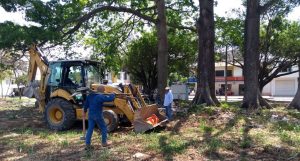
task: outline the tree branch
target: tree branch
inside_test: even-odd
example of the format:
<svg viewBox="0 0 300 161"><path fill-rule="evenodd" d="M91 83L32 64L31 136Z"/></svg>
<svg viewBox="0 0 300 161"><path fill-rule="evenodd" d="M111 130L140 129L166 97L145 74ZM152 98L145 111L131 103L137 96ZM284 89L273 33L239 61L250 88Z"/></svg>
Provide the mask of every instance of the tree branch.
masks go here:
<svg viewBox="0 0 300 161"><path fill-rule="evenodd" d="M79 18L73 21L77 23L74 27L65 33L64 32L64 37L67 35L71 34L78 30L81 26L83 23L87 21L98 13L105 11L118 12L124 12L129 13L141 18L142 19L151 22L155 24L159 21L158 20L154 18L144 14L143 15L140 11L142 10L135 10L130 8L119 6L120 7L112 6L102 6L93 10ZM166 25L179 29L186 29L196 32L196 29L192 27L183 26L171 23L169 23ZM154 7L151 7L147 9L151 9ZM69 23L71 23L70 20Z"/></svg>
<svg viewBox="0 0 300 161"><path fill-rule="evenodd" d="M295 70L297 71L288 72L280 74L278 74L278 75L273 78L275 78L283 76L292 74L298 72L299 72L299 70Z"/></svg>
<svg viewBox="0 0 300 161"><path fill-rule="evenodd" d="M270 0L262 6L260 6L259 10L260 14L264 14L269 8L279 1L280 0Z"/></svg>

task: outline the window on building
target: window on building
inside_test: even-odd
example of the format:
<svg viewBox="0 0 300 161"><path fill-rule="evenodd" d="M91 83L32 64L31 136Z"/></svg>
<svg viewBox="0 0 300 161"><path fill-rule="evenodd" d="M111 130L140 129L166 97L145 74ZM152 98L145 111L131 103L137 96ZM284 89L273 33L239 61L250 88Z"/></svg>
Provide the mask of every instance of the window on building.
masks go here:
<svg viewBox="0 0 300 161"><path fill-rule="evenodd" d="M293 71L292 70L292 68L290 67L288 68L287 68L283 70L279 71L285 73Z"/></svg>
<svg viewBox="0 0 300 161"><path fill-rule="evenodd" d="M121 79L121 74L123 73L119 72L117 75L117 79L121 80L119 79Z"/></svg>
<svg viewBox="0 0 300 161"><path fill-rule="evenodd" d="M244 84L239 84L239 95L244 95L244 92L245 88Z"/></svg>
<svg viewBox="0 0 300 161"><path fill-rule="evenodd" d="M127 72L125 72L124 75L124 80L127 80Z"/></svg>
<svg viewBox="0 0 300 161"><path fill-rule="evenodd" d="M233 76L233 74L232 70L227 70L227 77L229 77Z"/></svg>
<svg viewBox="0 0 300 161"><path fill-rule="evenodd" d="M215 77L216 76L224 77L224 70L216 70L215 74L216 73Z"/></svg>
<svg viewBox="0 0 300 161"><path fill-rule="evenodd" d="M216 70L216 75L214 76L224 77L225 75L225 71L223 70ZM229 76L233 76L233 74L232 70L227 70L227 78Z"/></svg>

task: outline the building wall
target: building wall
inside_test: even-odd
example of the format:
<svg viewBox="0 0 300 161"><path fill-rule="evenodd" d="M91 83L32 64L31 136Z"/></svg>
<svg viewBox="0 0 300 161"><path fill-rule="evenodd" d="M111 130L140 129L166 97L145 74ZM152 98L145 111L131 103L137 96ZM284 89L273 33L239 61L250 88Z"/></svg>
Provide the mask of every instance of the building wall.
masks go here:
<svg viewBox="0 0 300 161"><path fill-rule="evenodd" d="M262 92L262 95L269 96L294 96L296 93L298 86L298 72L292 74L273 79L270 83L265 86ZM231 85L231 90L233 93L233 95L241 95L240 88L239 84L244 84L244 82L242 81L228 81L228 84ZM228 65L228 70L232 70L233 75L232 76L237 78L240 77L241 79L242 75L243 77L242 70L243 69L233 66ZM216 63L216 70L225 70L225 64L223 63ZM221 82L220 79L215 83L217 91L220 87L221 89L221 84L225 84L224 78ZM296 67L292 67L291 70L294 71L299 69Z"/></svg>
<svg viewBox="0 0 300 161"><path fill-rule="evenodd" d="M234 76L238 77L243 76L242 71L242 69L237 67L234 67L233 70L233 76Z"/></svg>
<svg viewBox="0 0 300 161"><path fill-rule="evenodd" d="M130 78L129 74L123 71L117 73L113 72L110 72L106 74L106 78L104 79L107 79L110 84L118 84L123 83L121 84L126 84L130 83Z"/></svg>
<svg viewBox="0 0 300 161"><path fill-rule="evenodd" d="M272 82L268 84L263 88L262 95L267 96L272 96L271 87L273 86L271 84Z"/></svg>
<svg viewBox="0 0 300 161"><path fill-rule="evenodd" d="M11 93L13 89L12 87L12 83L9 78L7 78L1 82L0 90L0 94L2 98L3 97L10 94Z"/></svg>
<svg viewBox="0 0 300 161"><path fill-rule="evenodd" d="M230 86L231 84L231 90L229 91L233 92L232 95L234 96L238 96L240 93L240 84L244 84L243 81L228 81L228 85ZM217 90L222 87L221 86L221 85L226 83L222 82L216 82L215 85L216 90Z"/></svg>

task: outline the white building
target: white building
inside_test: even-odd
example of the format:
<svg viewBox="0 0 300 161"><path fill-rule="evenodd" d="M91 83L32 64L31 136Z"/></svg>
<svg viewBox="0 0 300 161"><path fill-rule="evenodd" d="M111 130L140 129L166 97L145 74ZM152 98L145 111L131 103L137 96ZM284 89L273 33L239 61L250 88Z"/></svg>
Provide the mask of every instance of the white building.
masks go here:
<svg viewBox="0 0 300 161"><path fill-rule="evenodd" d="M294 96L296 93L298 86L298 82L297 80L299 75L298 72L292 74L279 77L274 79L268 84L264 87L262 94L268 96ZM230 65L228 65L227 79L228 81L228 95L243 95L244 87L244 78L242 73L242 69L238 67ZM216 81L215 85L217 94L222 93L222 89L224 92L225 86L225 63L221 62L215 64L216 76ZM297 66L292 68L288 69L287 71L283 71L282 73L287 72L298 70Z"/></svg>
<svg viewBox="0 0 300 161"><path fill-rule="evenodd" d="M6 78L3 80L2 81L0 85L0 93L1 97L3 97L12 93L13 89L12 85L13 83L13 82L10 78Z"/></svg>
<svg viewBox="0 0 300 161"><path fill-rule="evenodd" d="M117 85L121 83L124 84L129 84L130 82L130 77L128 73L123 71L121 71L117 73L113 72L109 72L105 75L105 79L108 80L109 84L113 84Z"/></svg>
<svg viewBox="0 0 300 161"><path fill-rule="evenodd" d="M244 87L244 78L242 73L242 69L238 67L230 65L228 65L227 70L227 81L228 87L227 91L228 95L243 95ZM215 83L216 93L222 95L224 95L223 94L225 90L225 63L221 62L215 64Z"/></svg>
<svg viewBox="0 0 300 161"><path fill-rule="evenodd" d="M276 96L293 96L295 95L298 88L298 79L299 73L298 72L284 76L279 77L274 79L268 84L264 87L263 91L263 95ZM295 71L299 69L296 67L294 67L287 70L288 71L283 71L282 73L286 72Z"/></svg>
<svg viewBox="0 0 300 161"><path fill-rule="evenodd" d="M18 88L17 84L15 84L15 80L14 76L10 76L12 77L8 77L3 80L2 81L0 85L0 96L2 97L9 96L14 92L12 91L16 92L19 90L17 90ZM24 88L25 86L23 85L19 85L19 88Z"/></svg>

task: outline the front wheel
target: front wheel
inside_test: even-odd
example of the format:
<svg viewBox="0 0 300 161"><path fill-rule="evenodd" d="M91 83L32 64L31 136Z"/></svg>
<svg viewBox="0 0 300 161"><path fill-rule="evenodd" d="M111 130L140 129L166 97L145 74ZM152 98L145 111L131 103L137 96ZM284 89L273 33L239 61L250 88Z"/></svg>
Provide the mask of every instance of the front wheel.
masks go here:
<svg viewBox="0 0 300 161"><path fill-rule="evenodd" d="M68 101L61 98L56 98L49 101L46 107L45 114L45 119L48 126L51 129L60 131L69 129L72 127L76 120L76 116L75 111L72 104Z"/></svg>
<svg viewBox="0 0 300 161"><path fill-rule="evenodd" d="M104 121L105 121L107 127L107 131L110 132L114 131L118 126L119 120L117 115L114 111L110 110L106 110L104 111L103 112Z"/></svg>

